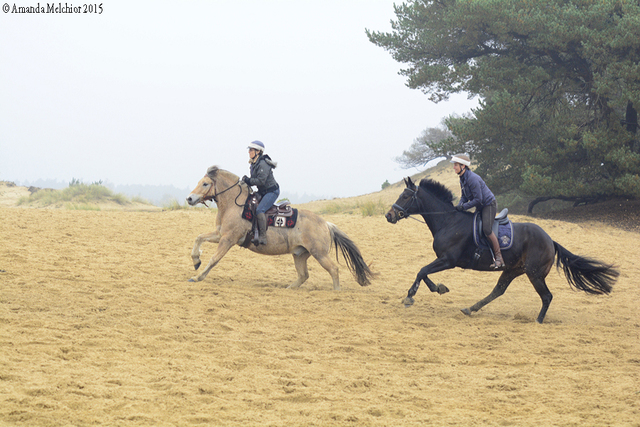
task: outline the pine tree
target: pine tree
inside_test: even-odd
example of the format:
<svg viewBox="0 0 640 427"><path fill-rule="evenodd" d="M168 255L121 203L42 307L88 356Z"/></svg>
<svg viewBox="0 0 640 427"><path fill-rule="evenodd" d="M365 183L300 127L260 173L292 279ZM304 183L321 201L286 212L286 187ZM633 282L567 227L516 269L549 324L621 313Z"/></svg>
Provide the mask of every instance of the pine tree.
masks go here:
<svg viewBox="0 0 640 427"><path fill-rule="evenodd" d="M446 152L452 153L465 151L471 154L488 184L498 192L519 188L531 195L584 197L598 195L640 197L640 143L638 139L636 106L640 106L640 2L627 0L454 0L426 1L414 0L395 7L396 18L389 33L366 31L372 42L388 50L397 61L408 65L400 73L406 77L408 87L422 90L438 103L453 93L464 92L480 98L481 102L472 117L448 118L446 122L454 137L447 140Z"/></svg>

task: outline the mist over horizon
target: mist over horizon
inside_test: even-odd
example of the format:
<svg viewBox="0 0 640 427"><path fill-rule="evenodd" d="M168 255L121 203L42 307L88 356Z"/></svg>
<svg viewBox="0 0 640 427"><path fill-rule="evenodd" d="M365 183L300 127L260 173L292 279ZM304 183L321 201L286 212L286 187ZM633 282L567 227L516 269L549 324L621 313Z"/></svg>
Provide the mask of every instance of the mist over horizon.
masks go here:
<svg viewBox="0 0 640 427"><path fill-rule="evenodd" d="M140 197L156 206L163 207L168 205L174 200L182 204L198 182L194 182L192 187L185 187L181 188L171 185L127 184L114 184L107 179L92 182L88 182L81 179L72 179L85 184L99 183L103 185L116 193L121 193L129 197ZM281 186L281 192L279 200L287 199L293 204L303 204L313 201L338 199L343 197L332 195L309 193L305 192L301 194L297 192L289 191ZM59 190L67 187L72 183L62 180L40 178L32 181L28 180L9 181L19 186L27 187L48 188ZM445 157L439 157L430 161L421 168L415 168L414 173L407 169L407 176L417 173L425 171L436 166L442 161L446 159ZM352 196L360 196L371 192L363 192ZM387 180L390 184L394 184L400 181ZM381 182L378 191L382 190L382 186L383 182ZM0 175L0 181L4 180Z"/></svg>
<svg viewBox="0 0 640 427"><path fill-rule="evenodd" d="M129 197L140 197L156 206L163 207L168 205L175 200L180 204L184 203L186 198L194 188L187 187L181 188L171 185L114 184L108 180L103 180L95 182L86 182L79 178L79 182L86 184L93 184L98 183L108 188L116 193L121 193ZM59 180L42 178L31 181L27 180L23 181L13 181L16 185L24 187L51 188L49 189L60 190L68 187L72 183ZM333 199L337 197L304 193L300 194L293 192L282 191L279 199L287 199L293 204L301 204L318 200ZM198 183L194 183L193 187Z"/></svg>

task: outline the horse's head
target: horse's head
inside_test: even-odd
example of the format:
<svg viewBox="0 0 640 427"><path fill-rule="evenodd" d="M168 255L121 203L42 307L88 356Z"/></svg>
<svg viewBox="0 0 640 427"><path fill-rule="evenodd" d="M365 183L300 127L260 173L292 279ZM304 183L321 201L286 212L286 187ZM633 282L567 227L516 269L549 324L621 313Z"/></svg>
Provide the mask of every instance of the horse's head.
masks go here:
<svg viewBox="0 0 640 427"><path fill-rule="evenodd" d="M209 175L205 175L198 183L196 187L187 198L186 200L191 206L195 206L199 203L203 203L204 205L206 201L214 200L215 194L215 184L213 179Z"/></svg>
<svg viewBox="0 0 640 427"><path fill-rule="evenodd" d="M385 216L388 222L395 224L400 220L414 213L412 210L417 208L417 192L418 190L416 186L410 178L404 179L406 187L395 203L392 206Z"/></svg>
<svg viewBox="0 0 640 427"><path fill-rule="evenodd" d="M202 203L206 205L204 202L214 200L220 209L220 196L227 193L222 199L230 194L228 191L240 185L240 195L242 192L242 186L245 185L237 176L227 171L221 169L217 166L212 166L207 169L206 175L201 179L196 187L186 199L188 203L192 206Z"/></svg>

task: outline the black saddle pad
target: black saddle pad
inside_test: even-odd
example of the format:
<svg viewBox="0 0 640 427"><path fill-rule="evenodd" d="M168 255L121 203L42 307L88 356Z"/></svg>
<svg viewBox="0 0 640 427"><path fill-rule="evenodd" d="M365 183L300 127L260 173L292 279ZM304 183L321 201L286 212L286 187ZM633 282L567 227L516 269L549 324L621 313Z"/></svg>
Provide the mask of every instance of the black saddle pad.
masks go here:
<svg viewBox="0 0 640 427"><path fill-rule="evenodd" d="M274 215L268 215L267 220L267 226L283 227L288 228L294 228L297 222L298 213L298 209L292 207L292 214L289 216L284 216L276 214ZM247 202L244 206L242 214L242 218L251 222L253 222L254 217L254 213Z"/></svg>
<svg viewBox="0 0 640 427"><path fill-rule="evenodd" d="M291 216L286 216L276 215L268 216L267 223L268 227L270 226L291 228L295 227L296 223L297 223L298 209L292 208L293 212Z"/></svg>

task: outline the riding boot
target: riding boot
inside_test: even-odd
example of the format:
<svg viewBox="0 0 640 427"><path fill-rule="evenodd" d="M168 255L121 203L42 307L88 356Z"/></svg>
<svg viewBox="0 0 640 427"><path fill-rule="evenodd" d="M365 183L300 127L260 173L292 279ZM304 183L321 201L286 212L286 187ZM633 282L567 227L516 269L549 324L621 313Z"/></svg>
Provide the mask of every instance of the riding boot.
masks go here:
<svg viewBox="0 0 640 427"><path fill-rule="evenodd" d="M257 243L255 242L254 241L254 245L266 245L267 243L266 231L267 229L267 218L265 213L260 213L258 214L257 215L257 222L259 234L259 238Z"/></svg>
<svg viewBox="0 0 640 427"><path fill-rule="evenodd" d="M493 232L486 238L490 241L494 251L495 259L494 263L490 265L490 268L497 269L502 269L505 265L502 257L499 243L496 236Z"/></svg>

